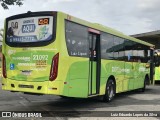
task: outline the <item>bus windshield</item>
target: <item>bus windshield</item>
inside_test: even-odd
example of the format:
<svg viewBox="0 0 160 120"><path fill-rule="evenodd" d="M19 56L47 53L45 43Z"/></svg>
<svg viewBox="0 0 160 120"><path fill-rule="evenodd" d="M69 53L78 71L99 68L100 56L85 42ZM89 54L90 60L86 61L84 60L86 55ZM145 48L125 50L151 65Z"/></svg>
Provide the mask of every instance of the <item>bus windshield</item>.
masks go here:
<svg viewBox="0 0 160 120"><path fill-rule="evenodd" d="M6 43L11 46L18 46L16 45L23 46L28 45L32 46L33 42L35 44L45 42L51 42L49 41L53 40L53 33L54 23L53 21L54 17L52 16L34 16L36 17L31 17L19 18L11 19L7 20L6 40Z"/></svg>

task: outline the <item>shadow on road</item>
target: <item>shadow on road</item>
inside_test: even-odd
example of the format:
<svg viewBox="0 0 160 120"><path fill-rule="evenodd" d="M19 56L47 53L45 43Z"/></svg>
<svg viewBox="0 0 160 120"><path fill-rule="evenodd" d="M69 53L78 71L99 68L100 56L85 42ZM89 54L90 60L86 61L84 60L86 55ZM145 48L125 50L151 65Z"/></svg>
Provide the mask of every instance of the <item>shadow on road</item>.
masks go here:
<svg viewBox="0 0 160 120"><path fill-rule="evenodd" d="M125 108L126 106L133 105L156 105L160 105L160 96L159 98L160 90L160 86L151 86L147 88L145 92L136 91L132 91L123 93L117 94L115 98L112 102L108 103L103 102L95 98L81 99L73 98L69 98L65 99L57 96L47 95L41 96L25 95L21 93L14 93L10 94L13 95L15 94L15 97L18 96L14 99L17 101L19 96L19 104L14 107L13 105L12 110L21 111L26 111L24 110L31 111L52 111L56 110L61 111L76 111L74 110L90 111L98 109L112 110L112 108L116 109L117 107L121 107Z"/></svg>
<svg viewBox="0 0 160 120"><path fill-rule="evenodd" d="M153 104L158 105L158 104L160 105L159 99L156 98L151 100L150 99L148 100L143 99L141 100L142 99L137 99L133 97L130 96L134 96L136 95L137 97L142 95L144 96L149 94L160 95L158 94L160 93L155 91L154 94L152 89L147 89L144 93L137 91L132 91L124 93L117 94L115 98L112 102L108 103L103 102L94 98L86 99L81 99L71 98L67 99L59 98L59 100L52 102L48 102L48 107L49 105L51 109L52 107L65 108L87 108L91 110L93 110L95 108L112 107L127 105L155 105Z"/></svg>

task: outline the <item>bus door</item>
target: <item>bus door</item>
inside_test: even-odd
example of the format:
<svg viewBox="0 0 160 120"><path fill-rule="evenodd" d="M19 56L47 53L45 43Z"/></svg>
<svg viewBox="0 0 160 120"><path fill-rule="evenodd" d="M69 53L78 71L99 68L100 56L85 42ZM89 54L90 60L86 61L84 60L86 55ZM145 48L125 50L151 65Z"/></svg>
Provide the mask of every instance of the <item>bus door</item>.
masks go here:
<svg viewBox="0 0 160 120"><path fill-rule="evenodd" d="M134 88L134 76L133 61L133 49L132 51L133 47L132 49L133 45L133 42L128 40L126 40L125 45L125 79L123 83L123 89L124 91L131 90Z"/></svg>
<svg viewBox="0 0 160 120"><path fill-rule="evenodd" d="M143 77L143 73L140 73L139 69L140 67L140 60L138 56L139 54L138 55L138 50L134 49L133 52L132 66L133 80L133 89L135 89L141 86L141 85L143 81L141 80L143 80L142 75Z"/></svg>
<svg viewBox="0 0 160 120"><path fill-rule="evenodd" d="M101 62L100 57L100 32L92 29L89 29L89 53L90 51L89 60L89 82L88 86L89 90L88 88L89 94L88 92L89 96L91 95L94 95L99 94L100 84L100 66Z"/></svg>

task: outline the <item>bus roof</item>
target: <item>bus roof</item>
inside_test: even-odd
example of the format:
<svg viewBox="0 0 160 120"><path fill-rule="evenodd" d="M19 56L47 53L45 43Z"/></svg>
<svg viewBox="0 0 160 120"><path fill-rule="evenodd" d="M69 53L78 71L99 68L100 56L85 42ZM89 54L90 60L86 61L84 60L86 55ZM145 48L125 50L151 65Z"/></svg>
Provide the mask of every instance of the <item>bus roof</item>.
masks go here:
<svg viewBox="0 0 160 120"><path fill-rule="evenodd" d="M45 11L33 12L29 11L29 12L22 14L11 16L7 18L10 18L15 17L13 18L20 16L24 17L26 13L27 14L35 14L33 15L39 14L52 13L50 12L57 13L61 16L62 16L63 19L67 19L76 23L84 25L85 26L89 26L87 27L93 28L102 32L105 32L119 37L130 40L146 45L151 47L155 47L155 45L149 43L144 41L142 41L133 37L129 36L126 35L121 32L118 31L109 27L107 27L97 23L92 23L85 20L83 20L79 18L73 16L65 13L64 12L56 11Z"/></svg>
<svg viewBox="0 0 160 120"><path fill-rule="evenodd" d="M124 34L123 33L109 27L104 26L98 23L92 23L78 18L68 14L58 11L56 11L64 17L64 19L67 19L71 21L75 22L79 24L81 24L85 26L87 26L91 28L93 28L102 32L105 32L119 37L130 40L143 44L151 47L154 47L154 45L140 40L130 36L128 36Z"/></svg>

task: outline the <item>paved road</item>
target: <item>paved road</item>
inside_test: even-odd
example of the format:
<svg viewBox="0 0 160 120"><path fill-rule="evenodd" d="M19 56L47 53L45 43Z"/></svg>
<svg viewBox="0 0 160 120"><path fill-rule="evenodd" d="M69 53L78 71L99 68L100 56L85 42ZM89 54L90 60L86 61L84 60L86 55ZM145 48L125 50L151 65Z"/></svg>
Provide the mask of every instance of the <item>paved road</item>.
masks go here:
<svg viewBox="0 0 160 120"><path fill-rule="evenodd" d="M117 94L117 95L114 100L110 103L104 103L98 100L94 99L63 99L57 96L48 95L38 96L31 95L27 95L20 93L13 93L8 91L4 91L0 90L0 111L56 111L54 110L63 111L73 111L74 114L81 116L81 111L87 111L85 112L96 111L102 111L104 112L99 112L104 114L105 114L104 111L152 111L160 111L160 83L159 85L153 86L149 86L146 91L147 92L141 93L142 92L133 91L125 93ZM156 119L154 120L160 119L160 118L156 117L151 117L153 118L147 117L140 117L139 119L145 120ZM80 119L80 117L72 118L68 117L62 118L64 117L55 117L54 119ZM122 120L126 119L135 120L135 118L131 117L132 118L121 117L117 119L119 120L123 119ZM98 113L98 112L94 112L89 115L91 116ZM111 117L110 119L115 120L118 118L116 117ZM91 119L91 117L86 117L82 119ZM93 119L97 120L97 116L92 118ZM104 117L100 117L100 119L105 119ZM54 118L49 117L48 119L52 119ZM108 116L107 119L109 119L110 118ZM24 119L28 119L30 118L26 118Z"/></svg>

